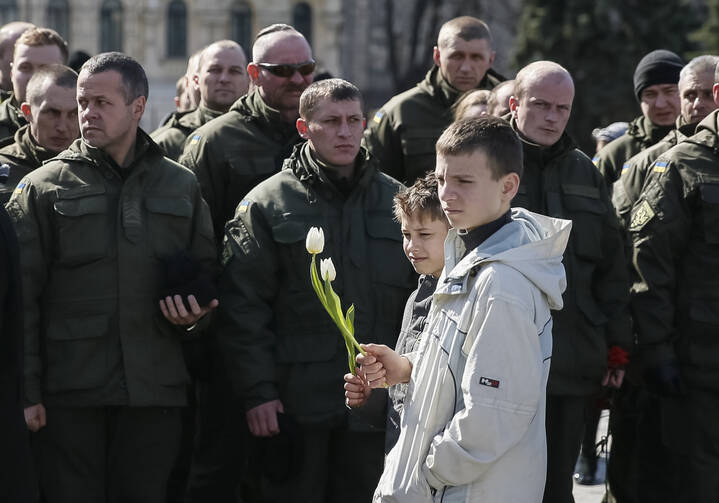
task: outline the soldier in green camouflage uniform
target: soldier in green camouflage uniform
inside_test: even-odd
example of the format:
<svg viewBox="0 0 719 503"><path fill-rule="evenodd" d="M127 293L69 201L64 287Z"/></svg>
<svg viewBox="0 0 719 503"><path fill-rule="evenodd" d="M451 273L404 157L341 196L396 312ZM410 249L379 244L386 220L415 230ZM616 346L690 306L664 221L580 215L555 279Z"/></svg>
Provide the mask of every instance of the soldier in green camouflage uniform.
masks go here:
<svg viewBox="0 0 719 503"><path fill-rule="evenodd" d="M243 49L234 41L224 40L213 43L203 50L199 62L199 70L192 83L200 92L200 103L197 109L187 112L175 112L166 124L151 134L154 141L166 152L166 156L176 161L182 153L187 137L196 129L227 112L232 104L247 92L249 81L246 71L246 59Z"/></svg>
<svg viewBox="0 0 719 503"><path fill-rule="evenodd" d="M642 110L642 115L630 122L627 132L621 137L602 148L592 160L602 173L609 188L619 179L622 167L627 160L663 139L673 127L680 111L678 87L679 73L684 64L676 54L665 50L655 50L644 56L635 69L634 78L634 91Z"/></svg>
<svg viewBox="0 0 719 503"><path fill-rule="evenodd" d="M435 65L417 86L392 98L376 113L365 133L365 145L378 161L387 174L408 185L435 168L435 143L443 131L452 121L452 107L462 93L474 89L491 89L504 79L491 69L495 54L492 48L492 38L488 26L480 20L469 16L462 16L449 21L442 26L433 54Z"/></svg>
<svg viewBox="0 0 719 503"><path fill-rule="evenodd" d="M568 72L556 63L544 61L531 64L520 71L515 80L515 95L510 99L511 121L524 143L524 171L518 192L511 203L545 215L573 220L572 234L563 258L568 278L563 310L554 312L552 363L547 390L547 478L544 497L544 503L572 503L573 473L581 442L585 405L589 397L598 393L602 385L617 386L621 384L623 369L608 369L608 350L614 345L628 352L631 347L631 331L627 307L628 299L627 269L624 263L618 226L605 185L599 172L564 132L571 110L574 94L573 82Z"/></svg>
<svg viewBox="0 0 719 503"><path fill-rule="evenodd" d="M186 405L188 376L179 340L199 333L207 322L203 315L217 305L197 277L178 278L189 283L162 295L169 286L163 261L184 252L211 275L217 258L209 213L193 173L164 158L159 148L138 127L146 103L147 80L140 64L120 53L104 53L86 62L79 76L77 94L83 139L21 180L6 208L14 221L23 252L22 273L24 293L26 422L36 432L37 462L43 496L48 503L90 501L158 503L164 500L168 475L177 452L179 437L179 408Z"/></svg>
<svg viewBox="0 0 719 503"><path fill-rule="evenodd" d="M671 453L675 492L666 499L681 502L714 501L719 500L719 486L716 475L719 465L719 429L715 426L719 412L719 359L717 350L719 271L719 170L719 111L715 110L698 124L697 132L657 158L651 167L652 175L632 209L628 229L633 248L637 280L633 287L632 313L638 340L640 363L647 386L660 396L662 428L657 442L662 442ZM719 105L719 83L713 86L713 100Z"/></svg>
<svg viewBox="0 0 719 503"><path fill-rule="evenodd" d="M345 306L355 305L355 334L360 342L376 341L393 347L399 332L404 304L416 281L411 267L403 255L399 225L392 217L392 201L401 184L379 171L376 163L360 145L364 123L358 88L338 78L313 83L301 97L302 117L297 127L307 142L296 147L281 172L255 187L238 206L234 219L228 222L223 253L224 271L221 282L223 305L218 336L235 389L244 395L250 432L259 439L280 435L280 440L260 443L265 453L263 501L368 502L380 477L383 461L386 394L373 395L358 416L345 409L342 377L347 371L347 354L344 341L312 289L309 272L310 256L304 245L310 227L322 227L326 241L321 258L331 257L338 275L332 284Z"/></svg>
<svg viewBox="0 0 719 503"><path fill-rule="evenodd" d="M15 133L12 143L8 140L0 150L0 174L7 174L7 181L0 184L0 204L5 204L9 199L13 191L22 178L48 160L67 148L79 135L79 130L77 114L76 91L77 74L69 68L59 65L51 65L36 72L30 80L27 87L27 102L23 104L29 124L22 127Z"/></svg>

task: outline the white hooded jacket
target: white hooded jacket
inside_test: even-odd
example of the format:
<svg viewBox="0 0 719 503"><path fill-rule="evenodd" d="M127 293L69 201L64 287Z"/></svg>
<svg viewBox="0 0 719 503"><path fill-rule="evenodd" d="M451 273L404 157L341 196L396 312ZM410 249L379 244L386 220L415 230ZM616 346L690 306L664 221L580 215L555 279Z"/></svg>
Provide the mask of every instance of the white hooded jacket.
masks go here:
<svg viewBox="0 0 719 503"><path fill-rule="evenodd" d="M464 243L455 230L451 230L445 243L445 267L433 297L433 302L414 362L401 421L401 432L397 443L387 456L384 470L374 497L375 502L412 503L444 502L529 503L541 501L546 477L545 394L551 355L551 309L561 309L566 280L562 257L571 230L571 222L538 215L521 208L514 208L511 220L464 257Z"/></svg>

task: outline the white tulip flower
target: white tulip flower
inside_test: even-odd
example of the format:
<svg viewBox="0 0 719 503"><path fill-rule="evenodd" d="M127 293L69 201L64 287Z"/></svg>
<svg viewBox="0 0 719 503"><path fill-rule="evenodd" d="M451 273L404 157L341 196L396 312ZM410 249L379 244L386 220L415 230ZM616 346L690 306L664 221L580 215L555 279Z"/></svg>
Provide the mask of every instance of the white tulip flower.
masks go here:
<svg viewBox="0 0 719 503"><path fill-rule="evenodd" d="M318 254L323 252L324 246L324 236L323 229L319 227L312 227L309 231L306 238L306 248L309 253L313 255Z"/></svg>
<svg viewBox="0 0 719 503"><path fill-rule="evenodd" d="M336 271L331 258L322 259L320 263L320 270L322 279L332 281L336 278Z"/></svg>

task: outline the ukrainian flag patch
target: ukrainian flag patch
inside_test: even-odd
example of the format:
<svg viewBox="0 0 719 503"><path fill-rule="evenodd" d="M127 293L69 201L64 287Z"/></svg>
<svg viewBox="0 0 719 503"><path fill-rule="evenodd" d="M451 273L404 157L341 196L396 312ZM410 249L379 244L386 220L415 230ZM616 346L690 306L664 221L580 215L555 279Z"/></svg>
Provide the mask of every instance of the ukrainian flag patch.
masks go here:
<svg viewBox="0 0 719 503"><path fill-rule="evenodd" d="M27 185L26 182L22 181L17 185L17 186L14 191L14 194L21 194L23 190Z"/></svg>
<svg viewBox="0 0 719 503"><path fill-rule="evenodd" d="M376 123L380 123L384 115L384 112L381 110L376 112L373 118L373 121Z"/></svg>
<svg viewBox="0 0 719 503"><path fill-rule="evenodd" d="M595 166L598 166L599 160L599 156L595 156L592 158L592 162L593 162Z"/></svg>
<svg viewBox="0 0 719 503"><path fill-rule="evenodd" d="M201 135L197 134L195 135L193 135L190 142L190 145L195 145L195 144L199 143L200 139L201 139Z"/></svg>
<svg viewBox="0 0 719 503"><path fill-rule="evenodd" d="M626 171L630 168L630 164L631 163L627 162L623 164L622 168L622 172Z"/></svg>
<svg viewBox="0 0 719 503"><path fill-rule="evenodd" d="M252 202L248 200L244 200L239 203L238 208L238 210L237 208L238 213L244 213L248 210L251 203Z"/></svg>
<svg viewBox="0 0 719 503"><path fill-rule="evenodd" d="M653 170L653 172L659 173L663 173L665 172L667 168L668 162L664 161L657 161L659 162L655 162Z"/></svg>

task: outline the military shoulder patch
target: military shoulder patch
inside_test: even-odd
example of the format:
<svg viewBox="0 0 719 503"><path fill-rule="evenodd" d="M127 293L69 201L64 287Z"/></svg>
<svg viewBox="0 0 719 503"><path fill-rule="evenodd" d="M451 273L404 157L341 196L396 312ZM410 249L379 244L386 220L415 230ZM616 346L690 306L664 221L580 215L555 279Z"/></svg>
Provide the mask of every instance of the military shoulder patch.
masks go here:
<svg viewBox="0 0 719 503"><path fill-rule="evenodd" d="M246 213L249 208L251 204L251 201L247 200L242 200L239 204L237 210L238 213Z"/></svg>
<svg viewBox="0 0 719 503"><path fill-rule="evenodd" d="M599 160L600 159L599 156L595 156L592 158L592 162L593 162L595 166L598 166Z"/></svg>
<svg viewBox="0 0 719 503"><path fill-rule="evenodd" d="M655 216L655 212L649 203L645 199L639 206L633 209L629 226L629 231L636 231L640 230Z"/></svg>
<svg viewBox="0 0 719 503"><path fill-rule="evenodd" d="M14 194L21 194L23 190L27 185L27 182L24 180L22 180L16 187L14 191Z"/></svg>
<svg viewBox="0 0 719 503"><path fill-rule="evenodd" d="M380 110L376 112L373 118L373 121L376 123L380 123L384 115L384 111Z"/></svg>
<svg viewBox="0 0 719 503"><path fill-rule="evenodd" d="M192 136L192 137L189 144L192 145L198 144L200 140L202 135L196 134Z"/></svg>
<svg viewBox="0 0 719 503"><path fill-rule="evenodd" d="M659 173L663 173L665 172L667 168L668 162L664 161L658 161L654 163L653 172Z"/></svg>
<svg viewBox="0 0 719 503"><path fill-rule="evenodd" d="M629 162L625 162L622 167L622 172L626 171L630 168L631 164Z"/></svg>

